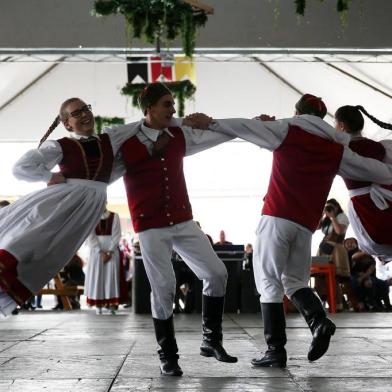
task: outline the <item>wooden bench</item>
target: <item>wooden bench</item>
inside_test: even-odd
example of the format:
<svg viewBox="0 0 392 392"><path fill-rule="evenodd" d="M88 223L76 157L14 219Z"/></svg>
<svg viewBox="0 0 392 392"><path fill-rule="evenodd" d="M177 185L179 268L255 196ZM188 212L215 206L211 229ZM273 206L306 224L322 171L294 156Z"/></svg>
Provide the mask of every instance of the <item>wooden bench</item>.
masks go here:
<svg viewBox="0 0 392 392"><path fill-rule="evenodd" d="M59 274L54 277L54 282L55 288L44 288L39 291L36 295L55 295L60 296L61 301L63 305L63 310L72 310L71 302L69 297L78 295L83 294L84 290L84 286L67 286L63 283Z"/></svg>

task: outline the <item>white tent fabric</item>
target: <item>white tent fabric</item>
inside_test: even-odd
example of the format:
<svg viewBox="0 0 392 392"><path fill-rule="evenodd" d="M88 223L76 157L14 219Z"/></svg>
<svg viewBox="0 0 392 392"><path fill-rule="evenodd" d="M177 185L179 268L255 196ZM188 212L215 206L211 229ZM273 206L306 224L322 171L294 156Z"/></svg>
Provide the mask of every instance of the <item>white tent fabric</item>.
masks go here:
<svg viewBox="0 0 392 392"><path fill-rule="evenodd" d="M12 178L11 169L13 162L26 150L34 146L53 120L62 101L73 96L77 96L92 104L95 115L125 117L127 121L136 121L141 115L119 91L126 82L127 75L125 63L61 63L50 72L0 111L0 151L1 181L0 198L22 195L44 185L21 183ZM204 229L216 239L221 229L226 229L228 240L241 243L251 242L262 205L262 197L266 190L271 164L271 154L249 144L235 141L191 157L187 158L185 167L188 186L196 220L200 220ZM220 57L196 62L197 93L194 101L188 102L186 112L204 112L216 118L235 117L251 117L263 113L284 117L292 116L299 94L259 64L248 60L233 61ZM326 64L318 62L267 62L269 67L301 92L308 92L323 97L331 113L343 104L360 104L377 117L388 122L392 119L390 98L333 69ZM0 107L49 67L51 63L0 63ZM334 65L392 95L392 70L389 63L379 62L355 63L359 59L352 55L347 62L339 62ZM391 137L391 133L380 129L370 121L366 119L365 134L377 140ZM125 203L125 195L121 181L109 188L109 199ZM340 179L335 182L331 195L345 204L348 199L343 183ZM67 134L60 126L53 134L54 139Z"/></svg>

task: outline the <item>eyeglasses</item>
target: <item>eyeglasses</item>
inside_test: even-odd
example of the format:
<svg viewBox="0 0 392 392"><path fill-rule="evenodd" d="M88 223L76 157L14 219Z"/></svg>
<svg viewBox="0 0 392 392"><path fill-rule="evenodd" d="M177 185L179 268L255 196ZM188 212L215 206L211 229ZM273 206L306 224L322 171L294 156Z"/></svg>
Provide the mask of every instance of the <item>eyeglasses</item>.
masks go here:
<svg viewBox="0 0 392 392"><path fill-rule="evenodd" d="M91 112L92 108L93 107L89 104L87 105L81 107L81 108L74 111L70 113L69 114L70 117L76 118L80 118L84 112Z"/></svg>

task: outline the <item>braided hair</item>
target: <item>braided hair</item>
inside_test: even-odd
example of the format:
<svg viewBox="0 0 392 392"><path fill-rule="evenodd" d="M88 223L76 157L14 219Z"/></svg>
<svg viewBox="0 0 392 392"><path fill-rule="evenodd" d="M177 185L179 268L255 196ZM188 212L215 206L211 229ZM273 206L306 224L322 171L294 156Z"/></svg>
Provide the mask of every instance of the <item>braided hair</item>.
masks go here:
<svg viewBox="0 0 392 392"><path fill-rule="evenodd" d="M364 114L376 124L382 128L392 130L392 124L383 122L379 120L375 117L369 114L362 106L359 105L355 107Z"/></svg>
<svg viewBox="0 0 392 392"><path fill-rule="evenodd" d="M60 114L56 116L55 120L52 123L46 132L40 140L38 148L42 145L44 141L46 141L49 136L59 124L60 122L64 122L64 120L68 117L68 113L65 110L69 103L73 102L81 99L75 97L73 98L67 99L67 100L63 102L60 108Z"/></svg>

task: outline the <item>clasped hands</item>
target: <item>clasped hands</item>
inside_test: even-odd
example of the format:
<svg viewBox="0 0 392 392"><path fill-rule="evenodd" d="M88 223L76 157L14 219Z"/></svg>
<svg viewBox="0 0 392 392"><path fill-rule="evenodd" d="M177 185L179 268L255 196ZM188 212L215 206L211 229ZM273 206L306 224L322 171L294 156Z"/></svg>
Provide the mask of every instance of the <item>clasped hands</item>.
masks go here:
<svg viewBox="0 0 392 392"><path fill-rule="evenodd" d="M108 251L105 251L101 250L100 252L100 256L101 260L104 264L108 262L111 258L112 256L112 252Z"/></svg>
<svg viewBox="0 0 392 392"><path fill-rule="evenodd" d="M184 118L182 124L193 128L205 130L209 128L210 123L214 120L210 117L203 113L197 113L199 112L188 115ZM275 116L265 115L267 114L262 114L253 118L256 120L263 121L274 121L276 120Z"/></svg>

